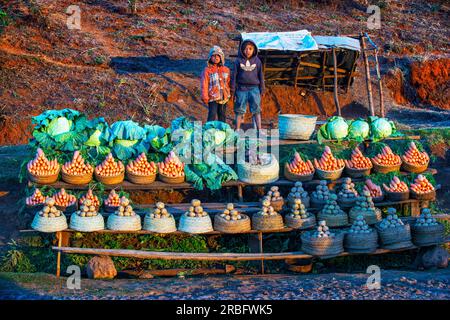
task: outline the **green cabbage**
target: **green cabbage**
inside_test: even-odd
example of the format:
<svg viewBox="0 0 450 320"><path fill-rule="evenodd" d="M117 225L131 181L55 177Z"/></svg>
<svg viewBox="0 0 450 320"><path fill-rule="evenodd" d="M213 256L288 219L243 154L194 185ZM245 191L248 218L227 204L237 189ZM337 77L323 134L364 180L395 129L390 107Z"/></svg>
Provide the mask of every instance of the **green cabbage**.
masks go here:
<svg viewBox="0 0 450 320"><path fill-rule="evenodd" d="M148 148L145 147L144 141L146 137L146 131L137 123L131 120L127 120L125 121L118 121L111 125L111 129L105 132L105 137L108 141L110 146L115 156L120 160L124 161L133 157L142 152L148 151Z"/></svg>
<svg viewBox="0 0 450 320"><path fill-rule="evenodd" d="M332 116L334 117L329 118L325 124L321 126L317 136L320 144L323 140L342 140L347 137L348 133L348 125L346 121L342 117L336 116Z"/></svg>
<svg viewBox="0 0 450 320"><path fill-rule="evenodd" d="M348 139L354 139L352 140L362 141L368 137L369 135L370 129L369 125L365 120L361 119L357 119L350 122L348 135Z"/></svg>
<svg viewBox="0 0 450 320"><path fill-rule="evenodd" d="M394 122L390 121L385 118L380 118L375 116L371 116L370 118L369 116L370 130L370 136L372 140L377 141L381 140L388 137L392 135L396 132L396 128Z"/></svg>

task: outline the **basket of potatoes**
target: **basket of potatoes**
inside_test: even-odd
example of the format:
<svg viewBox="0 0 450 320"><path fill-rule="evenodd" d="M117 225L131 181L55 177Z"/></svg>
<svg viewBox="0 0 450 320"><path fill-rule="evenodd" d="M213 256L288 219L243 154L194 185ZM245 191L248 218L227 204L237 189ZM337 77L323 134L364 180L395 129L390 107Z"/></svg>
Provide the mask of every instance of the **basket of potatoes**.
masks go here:
<svg viewBox="0 0 450 320"><path fill-rule="evenodd" d="M190 206L188 211L181 216L178 229L181 231L194 234L210 232L213 231L212 222L210 217L206 211L204 211L201 205L201 200L193 199Z"/></svg>
<svg viewBox="0 0 450 320"><path fill-rule="evenodd" d="M313 191L310 199L311 207L319 209L319 210L323 208L329 198L333 193L330 190L327 185L327 181L322 179L316 187L315 191Z"/></svg>
<svg viewBox="0 0 450 320"><path fill-rule="evenodd" d="M228 203L225 209L222 214L216 214L214 218L214 230L216 230L225 233L237 233L246 232L251 230L251 223L250 218L246 215L236 210L233 203Z"/></svg>
<svg viewBox="0 0 450 320"><path fill-rule="evenodd" d="M157 202L154 209L150 210L150 212L146 214L144 218L143 229L149 231L160 233L169 233L177 231L175 220L172 214L168 212L163 202Z"/></svg>
<svg viewBox="0 0 450 320"><path fill-rule="evenodd" d="M425 246L436 245L440 244L444 242L445 229L444 226L435 219L428 208L424 208L419 218L418 217L412 227L412 240L415 245L420 246Z"/></svg>
<svg viewBox="0 0 450 320"><path fill-rule="evenodd" d="M325 221L319 221L319 225L315 231L308 231L304 232L301 236L301 250L306 253L314 256L318 256L324 258L332 257L337 256L343 252L344 252L343 244L344 234L343 232L335 231L331 231L327 225Z"/></svg>
<svg viewBox="0 0 450 320"><path fill-rule="evenodd" d="M111 230L122 231L137 231L141 230L141 218L134 210L130 203L130 200L123 196L120 200L120 204L117 210L113 213L108 216L107 224L107 228Z"/></svg>
<svg viewBox="0 0 450 320"><path fill-rule="evenodd" d="M344 242L344 247L347 252L358 253L371 253L377 250L378 244L378 234L374 228L370 228L368 224L367 224L363 215L358 215L349 230L345 233Z"/></svg>
<svg viewBox="0 0 450 320"><path fill-rule="evenodd" d="M262 207L260 211L256 213L252 216L252 229L257 230L261 230L266 231L283 229L284 225L282 216L271 206L270 200L264 199L262 202Z"/></svg>
<svg viewBox="0 0 450 320"><path fill-rule="evenodd" d="M73 213L72 214L70 220L70 225L69 225L71 229L83 232L90 232L102 230L105 228L104 220L102 215L98 213L97 209L92 200L86 198L82 203L79 210Z"/></svg>
<svg viewBox="0 0 450 320"><path fill-rule="evenodd" d="M272 186L265 196L263 198L261 201L268 199L270 202L275 211L279 212L283 209L284 201L284 200L279 191L279 187L277 186Z"/></svg>
<svg viewBox="0 0 450 320"><path fill-rule="evenodd" d="M307 191L303 188L303 183L299 181L295 182L293 189L292 187L288 195L287 200L288 204L292 205L294 200L298 198L300 198L305 208L309 208L310 206L310 198Z"/></svg>
<svg viewBox="0 0 450 320"><path fill-rule="evenodd" d="M353 223L356 218L361 215L363 217L367 224L372 225L378 223L382 218L382 214L380 209L375 207L374 203L371 196L369 191L363 191L363 196L357 198L355 206L350 209L349 213L349 217L350 223Z"/></svg>
<svg viewBox="0 0 450 320"><path fill-rule="evenodd" d="M388 208L387 217L385 218L375 226L378 232L381 244L381 248L394 250L412 247L414 245L411 241L411 232L409 224L404 224L402 220L397 216L395 208Z"/></svg>
<svg viewBox="0 0 450 320"><path fill-rule="evenodd" d="M55 199L51 198L47 198L45 201L45 204L41 210L36 213L31 225L32 229L42 232L55 232L64 230L68 228L66 217L62 212L56 208L55 203Z"/></svg>
<svg viewBox="0 0 450 320"><path fill-rule="evenodd" d="M290 212L285 215L285 220L287 227L301 230L310 228L315 226L316 222L315 214L308 213L306 207L302 202L301 198L295 198L290 206Z"/></svg>
<svg viewBox="0 0 450 320"><path fill-rule="evenodd" d="M325 205L322 209L317 216L318 220L325 220L329 227L337 227L346 226L348 223L348 217L346 213L341 209L337 202L337 194L331 194Z"/></svg>

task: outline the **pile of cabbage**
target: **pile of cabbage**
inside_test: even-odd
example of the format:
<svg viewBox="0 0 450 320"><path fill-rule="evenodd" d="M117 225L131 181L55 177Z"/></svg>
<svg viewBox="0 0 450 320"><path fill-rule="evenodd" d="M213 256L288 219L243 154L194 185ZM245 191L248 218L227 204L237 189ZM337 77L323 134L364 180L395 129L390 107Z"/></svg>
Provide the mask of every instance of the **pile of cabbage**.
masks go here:
<svg viewBox="0 0 450 320"><path fill-rule="evenodd" d="M348 140L355 140L361 142L367 139L374 141L379 141L393 135L398 135L395 124L387 119L374 116L369 117L367 120L361 118L353 120L346 120L339 116L333 116L328 119L326 123L321 126L317 135L318 142L321 143L325 140L335 140L339 141Z"/></svg>

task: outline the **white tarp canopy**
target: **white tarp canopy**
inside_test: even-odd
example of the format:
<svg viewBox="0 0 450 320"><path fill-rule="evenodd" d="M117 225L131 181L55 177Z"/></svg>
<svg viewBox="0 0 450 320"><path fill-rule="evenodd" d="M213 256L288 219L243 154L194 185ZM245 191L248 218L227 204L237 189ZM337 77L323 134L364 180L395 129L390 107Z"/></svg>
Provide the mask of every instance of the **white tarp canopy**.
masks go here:
<svg viewBox="0 0 450 320"><path fill-rule="evenodd" d="M327 49L335 47L338 48L343 48L351 50L360 51L360 44L359 40L352 38L348 37L326 36L314 36L314 38L318 45L320 49Z"/></svg>

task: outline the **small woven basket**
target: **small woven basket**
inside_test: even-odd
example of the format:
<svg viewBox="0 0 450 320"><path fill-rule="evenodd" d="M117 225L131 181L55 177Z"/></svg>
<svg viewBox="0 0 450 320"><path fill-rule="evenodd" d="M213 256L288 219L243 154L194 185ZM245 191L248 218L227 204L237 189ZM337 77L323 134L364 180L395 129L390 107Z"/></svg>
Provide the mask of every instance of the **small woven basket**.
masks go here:
<svg viewBox="0 0 450 320"><path fill-rule="evenodd" d="M301 236L301 250L306 253L315 256L326 258L337 256L344 252L343 242L344 238L344 233L335 231L335 235L332 237L328 237L318 238L312 237L313 231L306 231Z"/></svg>
<svg viewBox="0 0 450 320"><path fill-rule="evenodd" d="M62 180L70 184L75 185L82 185L87 184L92 181L93 177L93 173L81 175L72 175L68 174L63 171L61 173Z"/></svg>
<svg viewBox="0 0 450 320"><path fill-rule="evenodd" d="M185 175L177 177L170 177L165 175L161 173L159 173L159 179L164 182L170 184L179 184L185 182Z"/></svg>
<svg viewBox="0 0 450 320"><path fill-rule="evenodd" d="M365 221L368 225L373 225L381 221L382 217L382 213L380 209L376 207L374 211L362 211L354 210L354 208L352 208L349 212L349 223L352 224L356 219L359 215L362 215Z"/></svg>
<svg viewBox="0 0 450 320"><path fill-rule="evenodd" d="M156 179L156 174L148 175L139 175L132 173L127 170L126 169L126 174L127 180L135 184L144 185L153 183Z"/></svg>
<svg viewBox="0 0 450 320"><path fill-rule="evenodd" d="M303 181L308 181L312 180L314 176L315 170L311 174L303 175L292 173L288 168L288 164L286 163L284 167L284 174L285 178L291 181L300 181L305 182Z"/></svg>
<svg viewBox="0 0 450 320"><path fill-rule="evenodd" d="M379 224L376 224L375 226L378 232L380 240L381 247L385 249L390 249L394 250L399 249L408 248L413 246L413 243L411 241L411 233L410 226L411 225L407 224L393 228L383 229L379 228Z"/></svg>
<svg viewBox="0 0 450 320"><path fill-rule="evenodd" d="M125 173L123 172L119 174L114 176L101 176L96 173L95 172L95 176L96 180L106 185L114 185L122 183L124 179L125 175Z"/></svg>
<svg viewBox="0 0 450 320"><path fill-rule="evenodd" d="M316 174L319 179L324 180L335 180L339 179L342 175L344 168L343 166L342 168L337 170L331 171L327 171L316 168Z"/></svg>
<svg viewBox="0 0 450 320"><path fill-rule="evenodd" d="M327 214L320 212L318 213L317 218L318 221L325 220L328 227L337 227L346 226L349 224L348 217L346 213L342 211L342 214Z"/></svg>
<svg viewBox="0 0 450 320"><path fill-rule="evenodd" d="M75 230L82 232L92 232L96 231L103 230L105 229L105 225L103 216L99 213L95 216L87 217L82 217L77 214L75 212L71 214L69 228Z"/></svg>
<svg viewBox="0 0 450 320"><path fill-rule="evenodd" d="M438 225L432 226L412 226L412 240L415 245L419 246L423 246L438 245L444 242L445 233L445 229L443 225L439 223Z"/></svg>
<svg viewBox="0 0 450 320"><path fill-rule="evenodd" d="M50 184L55 183L58 179L60 168L59 168L56 174L48 175L41 176L35 175L27 171L29 181L40 184Z"/></svg>
<svg viewBox="0 0 450 320"><path fill-rule="evenodd" d="M226 220L222 218L219 214L216 214L214 218L214 230L219 231L225 233L239 233L246 232L251 230L251 223L250 219L247 215L243 214L240 215L244 218L237 220Z"/></svg>
<svg viewBox="0 0 450 320"><path fill-rule="evenodd" d="M405 192L390 192L386 191L386 198L392 201L401 201L408 200L410 195L409 191Z"/></svg>
<svg viewBox="0 0 450 320"><path fill-rule="evenodd" d="M283 210L283 206L285 202L284 203L284 199L280 199L282 200L271 201L270 204L274 209L277 212L281 212ZM261 199L261 203L263 200L264 199Z"/></svg>
<svg viewBox="0 0 450 320"><path fill-rule="evenodd" d="M274 230L279 230L284 228L283 218L280 214L270 215L266 215L254 214L252 217L252 229L255 230L261 230L265 231Z"/></svg>
<svg viewBox="0 0 450 320"><path fill-rule="evenodd" d="M78 210L78 201L74 201L76 202L68 206L63 206L55 205L56 208L64 213L69 214L70 214Z"/></svg>
<svg viewBox="0 0 450 320"><path fill-rule="evenodd" d="M397 165L390 166L386 166L377 164L371 160L373 165L373 171L379 173L388 173L390 172L399 171L401 166L401 163Z"/></svg>
<svg viewBox="0 0 450 320"><path fill-rule="evenodd" d="M308 218L304 219L298 218L294 218L289 215L285 215L285 218L286 226L290 228L302 230L311 228L315 226L316 224L316 219L314 214L310 214Z"/></svg>
<svg viewBox="0 0 450 320"><path fill-rule="evenodd" d="M213 231L212 223L211 219L209 215L200 217L190 217L183 214L180 219L179 226L178 230L184 232L194 234L204 233Z"/></svg>
<svg viewBox="0 0 450 320"><path fill-rule="evenodd" d="M108 216L107 223L107 228L111 230L122 231L137 231L141 230L141 218L137 213L133 216L119 216L115 214L111 214Z"/></svg>
<svg viewBox="0 0 450 320"><path fill-rule="evenodd" d="M50 233L53 232L62 231L68 228L66 216L62 214L58 217L49 218L47 217L41 217L37 212L33 220L31 225L32 229L42 232L46 232Z"/></svg>
<svg viewBox="0 0 450 320"><path fill-rule="evenodd" d="M424 200L432 201L436 199L436 191L434 190L423 194L419 194L415 192L412 190L410 190L410 192L411 198L419 200Z"/></svg>
<svg viewBox="0 0 450 320"><path fill-rule="evenodd" d="M171 215L168 217L155 218L151 218L149 214L146 214L144 218L144 222L143 227L144 230L151 231L157 233L171 233L176 231L176 225L174 217Z"/></svg>
<svg viewBox="0 0 450 320"><path fill-rule="evenodd" d="M370 233L348 233L350 232L345 233L344 242L344 247L347 252L354 253L372 253L376 251L378 246L378 235L376 230L372 229Z"/></svg>
<svg viewBox="0 0 450 320"><path fill-rule="evenodd" d="M356 178L360 178L365 176L369 176L372 168L372 166L368 168L360 169L350 168L346 166L345 168L345 172L349 177Z"/></svg>
<svg viewBox="0 0 450 320"><path fill-rule="evenodd" d="M404 171L414 173L420 173L424 172L428 169L429 163L429 159L426 164L422 165L416 165L408 163L404 161L403 160L402 166L401 166Z"/></svg>

